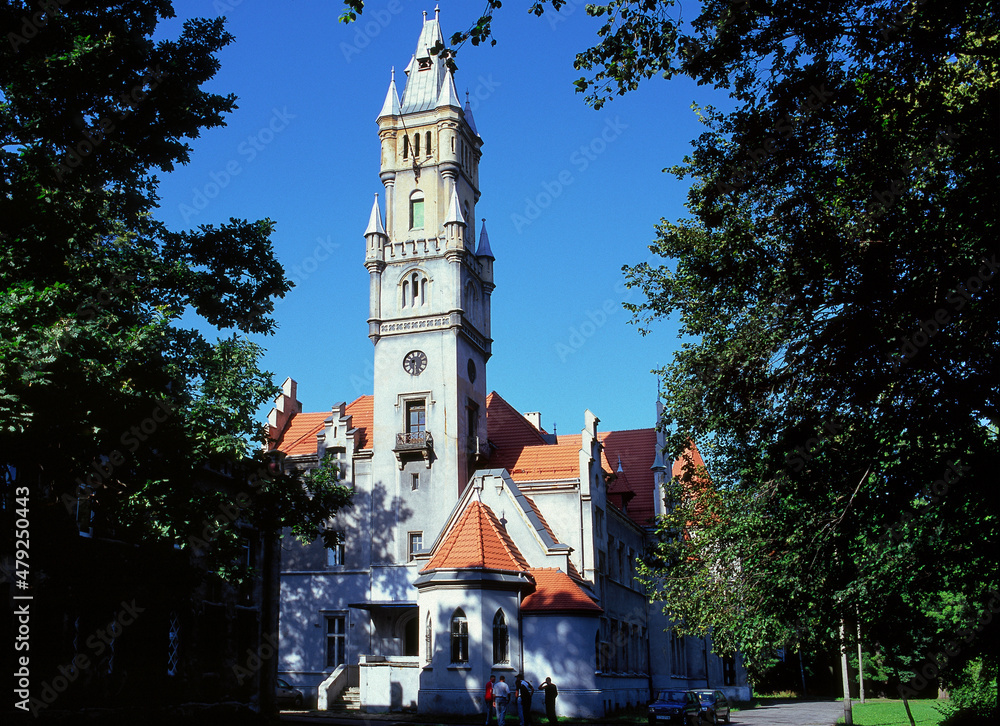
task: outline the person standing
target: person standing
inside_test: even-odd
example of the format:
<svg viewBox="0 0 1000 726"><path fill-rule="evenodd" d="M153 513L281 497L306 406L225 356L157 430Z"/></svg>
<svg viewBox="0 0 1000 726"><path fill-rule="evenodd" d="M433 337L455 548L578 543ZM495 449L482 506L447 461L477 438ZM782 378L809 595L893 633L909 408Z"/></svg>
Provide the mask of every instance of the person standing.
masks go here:
<svg viewBox="0 0 1000 726"><path fill-rule="evenodd" d="M485 702L487 710L486 725L487 726L491 723L491 718L495 717L494 692L494 685L496 678L492 673L485 687Z"/></svg>
<svg viewBox="0 0 1000 726"><path fill-rule="evenodd" d="M501 675L498 682L493 686L493 694L497 720L499 725L503 726L505 722L508 700L510 693L510 688L505 682L505 676Z"/></svg>
<svg viewBox="0 0 1000 726"><path fill-rule="evenodd" d="M555 724L557 719L555 707L555 703L558 692L556 685L552 682L550 677L547 677L543 683L538 687L544 692L545 700L546 714L550 724Z"/></svg>
<svg viewBox="0 0 1000 726"><path fill-rule="evenodd" d="M518 674L515 683L519 722L521 726L531 726L530 710L531 708L532 695L535 690L532 684L524 678L522 674Z"/></svg>

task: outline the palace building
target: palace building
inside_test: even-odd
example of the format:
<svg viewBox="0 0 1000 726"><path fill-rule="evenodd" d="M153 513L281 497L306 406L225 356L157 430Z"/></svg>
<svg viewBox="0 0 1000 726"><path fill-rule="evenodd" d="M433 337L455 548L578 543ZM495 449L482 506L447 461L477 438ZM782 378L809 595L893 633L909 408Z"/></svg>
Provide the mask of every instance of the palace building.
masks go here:
<svg viewBox="0 0 1000 726"><path fill-rule="evenodd" d="M307 469L332 455L355 493L353 505L334 519L343 541L334 550L284 539L281 569L279 674L322 708L346 705L371 712L412 708L427 713L482 713L484 686L490 675L524 675L536 685L548 676L559 686L559 715L596 718L620 708L646 703L655 690L666 687L721 689L732 697L750 698L740 657L713 655L709 640L675 636L658 604L650 602L637 578L635 562L652 537L654 516L664 511L660 485L677 470L662 461L663 440L654 428L604 432L590 410L582 413L579 433L565 435L546 432L539 413L522 413L486 385L492 343L490 325L495 260L484 222L475 230L483 144L467 102L463 109L445 58L430 51L444 40L436 13L425 18L400 97L393 77L378 118L384 215L377 196L365 232L365 264L370 282L368 334L375 346L375 393L318 413L302 412L294 380L288 379L269 416L270 435L287 468Z"/></svg>

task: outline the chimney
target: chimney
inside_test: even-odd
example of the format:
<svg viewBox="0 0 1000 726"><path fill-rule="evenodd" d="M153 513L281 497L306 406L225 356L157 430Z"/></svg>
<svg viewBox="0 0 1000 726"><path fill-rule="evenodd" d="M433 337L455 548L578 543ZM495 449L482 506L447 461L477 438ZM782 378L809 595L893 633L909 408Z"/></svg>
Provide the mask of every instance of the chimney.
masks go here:
<svg viewBox="0 0 1000 726"><path fill-rule="evenodd" d="M537 430L541 431L541 412L526 412L522 414L527 421Z"/></svg>

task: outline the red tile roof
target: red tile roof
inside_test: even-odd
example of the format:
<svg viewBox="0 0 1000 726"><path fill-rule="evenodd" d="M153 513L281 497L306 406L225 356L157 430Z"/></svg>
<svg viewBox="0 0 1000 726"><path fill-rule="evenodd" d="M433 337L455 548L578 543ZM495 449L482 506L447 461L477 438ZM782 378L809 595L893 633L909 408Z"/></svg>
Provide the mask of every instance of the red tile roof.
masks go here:
<svg viewBox="0 0 1000 726"><path fill-rule="evenodd" d="M420 571L425 572L437 569L486 569L508 571L528 571L528 564L490 508L477 500L472 500L461 517L435 551L428 565Z"/></svg>
<svg viewBox="0 0 1000 726"><path fill-rule="evenodd" d="M565 573L555 568L537 568L528 570L536 582L536 590L523 599L521 609L526 612L553 611L587 611L597 613L604 611Z"/></svg>
<svg viewBox="0 0 1000 726"><path fill-rule="evenodd" d="M546 443L540 432L515 409L494 391L486 399L487 431L489 440L499 449L509 451L518 450L527 446L531 446Z"/></svg>
<svg viewBox="0 0 1000 726"><path fill-rule="evenodd" d="M287 455L302 455L315 454L317 449L316 434L324 428L324 421L332 416L332 412L293 414L285 430L274 447ZM370 435L373 428L373 410L374 396L361 396L345 408L345 414L353 417L352 426L359 430L356 439L356 449L361 450L370 447Z"/></svg>
<svg viewBox="0 0 1000 726"><path fill-rule="evenodd" d="M363 395L347 406L344 414L352 416L352 426L359 430L355 442L356 450L371 448L371 438L373 434L374 406L374 395Z"/></svg>
<svg viewBox="0 0 1000 726"><path fill-rule="evenodd" d="M276 443L275 448L290 456L315 453L317 449L316 434L323 428L325 419L329 418L330 413L297 413L292 415L286 428Z"/></svg>

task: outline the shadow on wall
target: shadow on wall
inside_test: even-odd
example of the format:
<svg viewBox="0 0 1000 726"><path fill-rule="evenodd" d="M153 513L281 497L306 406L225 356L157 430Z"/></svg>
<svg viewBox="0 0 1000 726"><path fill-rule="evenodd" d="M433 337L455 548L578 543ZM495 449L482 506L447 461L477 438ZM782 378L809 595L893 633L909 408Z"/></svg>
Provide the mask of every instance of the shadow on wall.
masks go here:
<svg viewBox="0 0 1000 726"><path fill-rule="evenodd" d="M390 497L386 486L381 481L373 485L371 507L369 513L369 532L371 539L371 564L382 565L405 563L407 555L407 541L396 542L394 536L397 531L405 531L404 525L413 515L413 510L398 496ZM404 573L384 569L372 570L372 591L381 593L380 598L403 601L409 598L415 599L416 594L409 585L409 580Z"/></svg>

